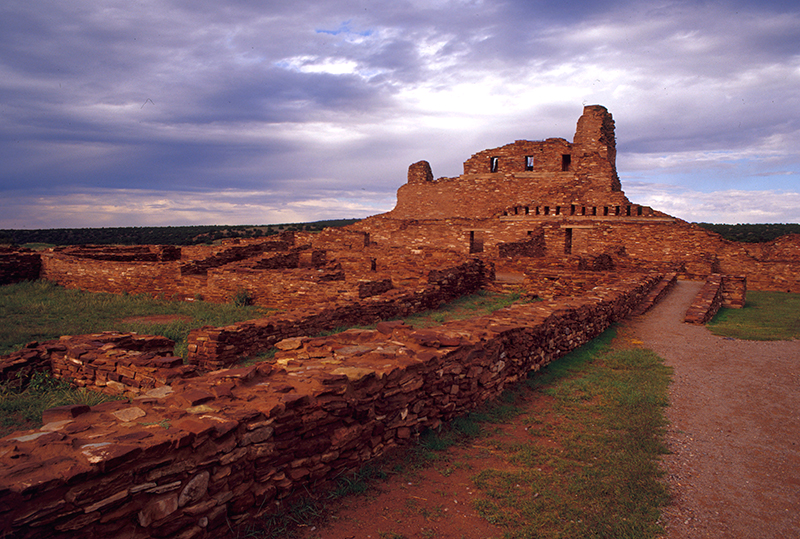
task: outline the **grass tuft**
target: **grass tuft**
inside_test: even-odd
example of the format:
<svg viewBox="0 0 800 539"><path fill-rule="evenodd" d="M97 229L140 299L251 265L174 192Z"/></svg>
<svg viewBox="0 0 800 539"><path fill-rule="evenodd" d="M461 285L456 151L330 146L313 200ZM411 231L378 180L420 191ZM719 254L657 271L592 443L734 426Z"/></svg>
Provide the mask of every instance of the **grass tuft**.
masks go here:
<svg viewBox="0 0 800 539"><path fill-rule="evenodd" d="M35 373L23 391L12 387L6 383L0 383L0 437L19 430L34 428L42 424L42 415L43 411L53 407L71 404L83 404L91 406L113 400L118 400L118 398L84 389L76 389L66 382L56 379L45 373Z"/></svg>

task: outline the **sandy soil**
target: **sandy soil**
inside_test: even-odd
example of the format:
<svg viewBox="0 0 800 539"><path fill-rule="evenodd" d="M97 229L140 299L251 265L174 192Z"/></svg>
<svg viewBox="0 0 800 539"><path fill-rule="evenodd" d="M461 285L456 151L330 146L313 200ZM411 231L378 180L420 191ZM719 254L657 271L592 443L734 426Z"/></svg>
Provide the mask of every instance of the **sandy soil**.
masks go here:
<svg viewBox="0 0 800 539"><path fill-rule="evenodd" d="M751 342L715 337L703 327L682 324L683 316L701 283L682 282L649 313L623 324L618 333L618 343L624 346L639 346L655 350L675 372L670 388L669 429L667 440L671 453L664 458L665 478L674 494L673 504L664 511L665 539L714 538L800 538L800 342ZM508 465L494 456L484 438L472 445L451 450L443 463L415 473L398 475L378 484L378 492L346 498L335 508L324 527L304 529L304 539L466 538L484 539L503 536L503 530L483 520L472 506L477 492L470 478L483 469ZM504 441L525 435L525 425L511 423L502 427ZM533 397L527 404L544 412L549 404ZM467 462L467 468L447 465Z"/></svg>

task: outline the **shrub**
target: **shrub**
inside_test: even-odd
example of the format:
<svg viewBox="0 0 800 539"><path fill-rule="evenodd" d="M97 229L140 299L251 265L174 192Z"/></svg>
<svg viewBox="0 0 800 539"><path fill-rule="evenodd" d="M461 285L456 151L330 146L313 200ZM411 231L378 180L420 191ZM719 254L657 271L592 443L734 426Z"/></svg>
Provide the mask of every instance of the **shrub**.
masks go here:
<svg viewBox="0 0 800 539"><path fill-rule="evenodd" d="M243 287L239 287L236 291L233 297L233 302L235 306L241 307L248 306L253 304L253 297L247 289Z"/></svg>

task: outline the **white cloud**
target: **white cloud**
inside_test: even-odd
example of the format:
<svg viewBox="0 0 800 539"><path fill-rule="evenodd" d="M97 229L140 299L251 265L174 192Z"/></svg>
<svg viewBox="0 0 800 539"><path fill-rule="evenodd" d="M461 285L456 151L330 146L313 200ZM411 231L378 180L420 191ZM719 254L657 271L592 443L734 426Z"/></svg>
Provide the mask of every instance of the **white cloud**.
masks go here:
<svg viewBox="0 0 800 539"><path fill-rule="evenodd" d="M13 142L0 146L0 198L26 207L26 213L14 213L25 227L65 221L83 226L139 221L197 223L285 220L290 205L319 216L391 207L408 163L427 158L438 175L456 175L471 153L519 139L571 138L582 104L605 104L617 120L619 175L650 185L673 185L655 198L681 217L688 204L711 221L792 216L766 193L794 193L800 167L800 13L796 7L780 9L763 2L740 3L736 10L724 3L638 3L554 5L512 0L502 3L453 0L361 6L332 1L268 5L233 2L174 4L43 0L34 4L15 3L0 5L0 139ZM220 192L248 193L257 188L283 204L234 202ZM733 188L758 193L747 205L736 206ZM721 193L728 205L705 203L704 192ZM30 193L49 193L38 206ZM58 191L66 198L58 205L49 194ZM120 187L137 187L124 200Z"/></svg>
<svg viewBox="0 0 800 539"><path fill-rule="evenodd" d="M267 224L314 221L323 219L364 217L392 209L394 201L373 192L343 192L336 196L308 198L293 198L262 191L243 191L227 190L212 192L185 192L118 189L55 195L32 196L18 195L11 204L6 200L0 201L0 228L79 228L89 226L174 226L194 224Z"/></svg>
<svg viewBox="0 0 800 539"><path fill-rule="evenodd" d="M660 185L637 182L629 182L623 187L630 201L640 204L647 205L671 215L692 222L705 222L734 224L743 223L800 223L800 192L792 191L765 190L757 191L729 190L709 192L701 192L675 185Z"/></svg>

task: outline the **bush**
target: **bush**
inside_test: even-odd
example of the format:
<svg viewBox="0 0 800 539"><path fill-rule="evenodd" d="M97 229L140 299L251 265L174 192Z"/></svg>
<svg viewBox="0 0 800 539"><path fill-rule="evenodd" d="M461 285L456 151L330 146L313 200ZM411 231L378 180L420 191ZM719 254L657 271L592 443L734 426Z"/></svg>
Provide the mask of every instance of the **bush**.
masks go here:
<svg viewBox="0 0 800 539"><path fill-rule="evenodd" d="M235 293L232 300L234 305L240 307L249 306L253 304L253 297L249 291L243 287L239 287Z"/></svg>

